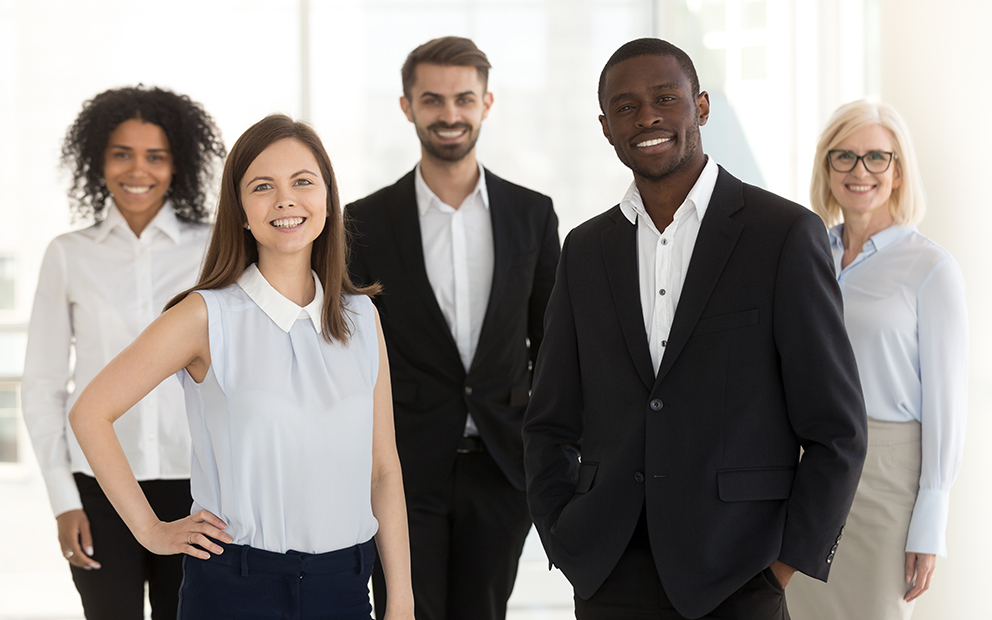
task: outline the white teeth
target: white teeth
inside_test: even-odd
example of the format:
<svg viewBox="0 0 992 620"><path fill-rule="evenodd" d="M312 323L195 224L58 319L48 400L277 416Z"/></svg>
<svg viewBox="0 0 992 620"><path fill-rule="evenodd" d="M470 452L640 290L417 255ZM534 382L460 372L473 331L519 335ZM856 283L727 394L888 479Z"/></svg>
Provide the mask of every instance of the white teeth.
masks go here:
<svg viewBox="0 0 992 620"><path fill-rule="evenodd" d="M449 130L445 131L441 130L437 130L436 132L440 137L445 138L454 138L463 134L463 130Z"/></svg>
<svg viewBox="0 0 992 620"><path fill-rule="evenodd" d="M122 184L121 188L128 193L135 194L142 194L150 191L152 186L148 185L138 186L130 185L126 185Z"/></svg>
<svg viewBox="0 0 992 620"><path fill-rule="evenodd" d="M272 225L276 227L289 228L297 226L301 224L306 220L302 217L292 217L290 218L282 218L271 222Z"/></svg>
<svg viewBox="0 0 992 620"><path fill-rule="evenodd" d="M871 185L849 185L847 186L851 191L858 192L863 192L871 190L873 186Z"/></svg>
<svg viewBox="0 0 992 620"><path fill-rule="evenodd" d="M670 136L669 138L661 138L645 141L635 145L640 148L644 148L660 144L671 140Z"/></svg>

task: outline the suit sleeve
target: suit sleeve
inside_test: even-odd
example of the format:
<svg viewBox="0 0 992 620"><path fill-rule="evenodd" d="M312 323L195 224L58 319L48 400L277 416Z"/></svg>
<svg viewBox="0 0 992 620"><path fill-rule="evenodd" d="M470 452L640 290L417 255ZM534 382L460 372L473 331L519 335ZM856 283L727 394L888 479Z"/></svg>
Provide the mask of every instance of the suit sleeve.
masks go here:
<svg viewBox="0 0 992 620"><path fill-rule="evenodd" d="M528 337L530 344L530 356L532 364L536 365L538 354L544 335L544 319L547 306L555 281L556 270L560 256L560 246L558 232L558 219L549 198L546 212L547 211L540 234L540 245L528 309Z"/></svg>
<svg viewBox="0 0 992 620"><path fill-rule="evenodd" d="M790 496L779 560L812 577L826 580L859 480L867 447L866 415L855 358L844 326L841 294L835 278L827 237L820 219L811 213L798 217L789 232L779 261L774 307L774 334L781 361L781 371L789 420L804 449Z"/></svg>
<svg viewBox="0 0 992 620"><path fill-rule="evenodd" d="M538 355L531 399L526 414L523 428L524 454L528 501L534 523L547 549L556 546L551 531L564 507L573 496L578 472L578 450L582 429L582 412L583 404L577 340L568 282L568 252L569 238L566 238L557 271L557 277L547 307L543 342Z"/></svg>

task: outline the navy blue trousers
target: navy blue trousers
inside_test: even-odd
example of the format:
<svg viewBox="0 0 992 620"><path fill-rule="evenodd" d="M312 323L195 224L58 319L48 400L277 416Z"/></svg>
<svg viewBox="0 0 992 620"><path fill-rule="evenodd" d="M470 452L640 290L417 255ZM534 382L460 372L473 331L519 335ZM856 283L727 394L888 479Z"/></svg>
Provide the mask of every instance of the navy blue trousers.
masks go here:
<svg viewBox="0 0 992 620"><path fill-rule="evenodd" d="M219 543L225 552L204 561L187 555L183 560L184 575L179 597L179 620L199 620L228 618L243 620L370 620L372 608L369 598L368 584L375 558L374 544L371 540L353 547L323 554L308 554L292 551L282 554L239 545Z"/></svg>

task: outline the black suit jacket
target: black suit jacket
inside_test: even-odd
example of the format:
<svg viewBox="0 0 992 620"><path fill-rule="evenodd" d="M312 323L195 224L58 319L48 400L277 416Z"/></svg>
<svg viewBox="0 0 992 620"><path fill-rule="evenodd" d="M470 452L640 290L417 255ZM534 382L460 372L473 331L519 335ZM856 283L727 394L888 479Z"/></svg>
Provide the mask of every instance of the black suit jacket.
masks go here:
<svg viewBox="0 0 992 620"><path fill-rule="evenodd" d="M567 236L547 314L545 335L524 430L528 493L531 512L550 558L566 574L580 597L589 598L609 575L627 545L645 504L652 550L663 585L677 611L692 619L708 612L757 573L778 559L814 577L825 580L858 482L866 448L866 419L855 360L843 323L841 300L823 223L811 211L738 180L722 169L700 228L658 375L652 369L640 303L635 230L617 207L579 226Z"/></svg>
<svg viewBox="0 0 992 620"><path fill-rule="evenodd" d="M389 357L398 450L403 467L406 493L424 492L445 479L453 466L457 447L470 411L490 454L515 488L524 489L521 426L531 387L532 366L543 338L543 316L553 284L560 251L556 217L550 198L506 181L485 171L494 240L494 271L490 296L475 355L468 373L464 368L453 337L435 297L426 273L412 171L394 184L345 207L345 218L352 236L349 270L353 281L363 284L380 283L384 289L375 301L379 311Z"/></svg>

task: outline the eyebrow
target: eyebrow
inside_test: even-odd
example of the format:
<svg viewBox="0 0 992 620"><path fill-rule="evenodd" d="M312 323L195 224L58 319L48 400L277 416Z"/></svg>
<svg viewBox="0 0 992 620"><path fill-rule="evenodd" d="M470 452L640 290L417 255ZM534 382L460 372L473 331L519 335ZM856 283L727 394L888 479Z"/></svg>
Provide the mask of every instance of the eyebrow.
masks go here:
<svg viewBox="0 0 992 620"><path fill-rule="evenodd" d="M259 175L244 183L244 186L247 187L257 181L266 181L270 182L275 181L273 177ZM314 176L320 176L318 174L307 169L302 169L290 175L291 180L292 179L302 175L307 174Z"/></svg>
<svg viewBox="0 0 992 620"><path fill-rule="evenodd" d="M667 82L651 87L650 91L655 92L663 90L676 90L681 91L682 87L678 83L672 82ZM619 100L627 98L636 98L635 94L630 92L622 92L611 98L608 103L612 105Z"/></svg>
<svg viewBox="0 0 992 620"><path fill-rule="evenodd" d="M420 98L428 97L432 97L442 99L446 97L441 94L428 91L423 92L425 93L421 93ZM476 92L472 90L468 90L460 93L455 94L453 98L459 98L470 95L473 96L478 96Z"/></svg>
<svg viewBox="0 0 992 620"><path fill-rule="evenodd" d="M133 151L134 148L126 145L112 144L107 147L112 148L129 151ZM166 148L154 148L150 149L146 149L147 152L167 152L170 150Z"/></svg>

